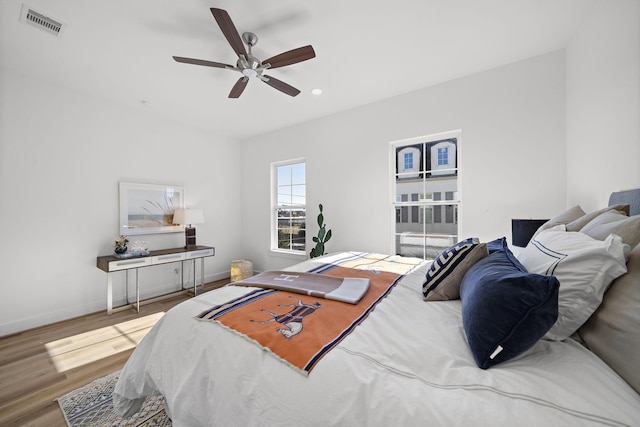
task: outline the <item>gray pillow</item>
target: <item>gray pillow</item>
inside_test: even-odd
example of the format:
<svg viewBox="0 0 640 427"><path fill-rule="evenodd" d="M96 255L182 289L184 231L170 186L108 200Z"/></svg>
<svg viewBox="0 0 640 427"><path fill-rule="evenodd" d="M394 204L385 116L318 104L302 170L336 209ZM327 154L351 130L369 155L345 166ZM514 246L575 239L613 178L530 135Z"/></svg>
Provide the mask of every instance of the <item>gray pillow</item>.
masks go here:
<svg viewBox="0 0 640 427"><path fill-rule="evenodd" d="M488 255L487 245L484 243L480 243L478 238L470 238L459 242L444 251L436 257L427 271L425 277L423 284L423 296L425 301L443 301L456 299L460 299L460 286L464 276L471 267L478 261Z"/></svg>
<svg viewBox="0 0 640 427"><path fill-rule="evenodd" d="M540 227L536 232L534 236L542 231L556 226L561 224L565 225L582 217L586 214L581 207L577 205L553 217Z"/></svg>
<svg viewBox="0 0 640 427"><path fill-rule="evenodd" d="M616 279L604 295L602 304L579 330L579 335L590 349L611 367L633 387L640 394L640 371L638 363L640 352L640 244L632 250L627 266L627 273Z"/></svg>
<svg viewBox="0 0 640 427"><path fill-rule="evenodd" d="M598 210L589 213L584 215L577 219L573 220L566 224L566 231L581 231L583 227L584 227L593 220L603 214L609 212L615 212L623 214L628 217L630 208L628 204L617 204L619 205L614 205ZM605 240L603 238L598 240Z"/></svg>
<svg viewBox="0 0 640 427"><path fill-rule="evenodd" d="M580 231L595 239L602 240L606 239L611 234L615 234L621 237L623 242L633 248L640 243L640 215L629 217L617 210L612 210L599 215L583 227Z"/></svg>

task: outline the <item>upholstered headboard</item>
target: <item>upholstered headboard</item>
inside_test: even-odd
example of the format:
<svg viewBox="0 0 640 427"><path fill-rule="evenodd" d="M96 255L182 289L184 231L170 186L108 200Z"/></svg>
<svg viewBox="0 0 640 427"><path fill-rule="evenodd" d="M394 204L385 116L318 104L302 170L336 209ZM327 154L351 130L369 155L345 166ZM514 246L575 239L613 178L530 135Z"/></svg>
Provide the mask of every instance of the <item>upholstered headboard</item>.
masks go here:
<svg viewBox="0 0 640 427"><path fill-rule="evenodd" d="M609 206L620 204L630 204L630 216L636 215L640 215L640 189L633 189L624 191L614 192L610 195L609 202Z"/></svg>

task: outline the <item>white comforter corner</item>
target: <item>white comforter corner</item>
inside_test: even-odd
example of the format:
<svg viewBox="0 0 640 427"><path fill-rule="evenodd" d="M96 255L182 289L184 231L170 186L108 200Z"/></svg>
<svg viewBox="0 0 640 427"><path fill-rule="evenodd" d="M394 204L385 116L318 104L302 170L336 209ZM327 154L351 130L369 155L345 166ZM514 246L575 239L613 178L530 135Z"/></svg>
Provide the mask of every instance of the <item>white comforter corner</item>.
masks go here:
<svg viewBox="0 0 640 427"><path fill-rule="evenodd" d="M308 376L304 376L252 343L214 323L195 320L194 316L212 306L246 293L251 288L225 287L199 296L175 307L166 314L136 348L122 372L114 392L114 404L117 411L135 410L145 395L164 394L167 410L176 426L457 426L586 426L590 425L631 426L640 424L640 396L597 357L573 341L557 342L541 341L520 357L485 371L477 368L467 346L461 319L460 301L424 302L420 292L426 264L403 279L357 329L322 359ZM297 271L306 271L314 262L308 261L297 266Z"/></svg>

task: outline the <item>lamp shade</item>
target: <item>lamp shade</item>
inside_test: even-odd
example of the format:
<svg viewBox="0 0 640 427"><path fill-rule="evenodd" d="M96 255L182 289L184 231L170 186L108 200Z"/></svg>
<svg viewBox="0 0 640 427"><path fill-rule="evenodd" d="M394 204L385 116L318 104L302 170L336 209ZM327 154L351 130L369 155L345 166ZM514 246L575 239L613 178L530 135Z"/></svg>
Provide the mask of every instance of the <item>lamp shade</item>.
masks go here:
<svg viewBox="0 0 640 427"><path fill-rule="evenodd" d="M173 217L173 224L186 225L199 224L205 222L202 210L198 209L175 209Z"/></svg>
<svg viewBox="0 0 640 427"><path fill-rule="evenodd" d="M513 246L522 247L526 247L529 242L539 227L548 221L548 219L512 219L512 242Z"/></svg>

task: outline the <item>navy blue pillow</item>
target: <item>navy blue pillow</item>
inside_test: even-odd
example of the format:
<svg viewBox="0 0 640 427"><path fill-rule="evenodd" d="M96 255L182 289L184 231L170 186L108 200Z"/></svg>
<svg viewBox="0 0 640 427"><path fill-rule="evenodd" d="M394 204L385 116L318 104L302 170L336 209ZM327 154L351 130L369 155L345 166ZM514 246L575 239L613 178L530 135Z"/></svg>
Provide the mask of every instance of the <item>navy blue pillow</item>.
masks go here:
<svg viewBox="0 0 640 427"><path fill-rule="evenodd" d="M555 277L528 273L507 247L505 238L487 243L487 247L494 251L475 264L464 277L460 289L463 323L468 343L477 364L480 368L485 369L515 357L533 346L554 324L558 316L558 296L559 282Z"/></svg>
<svg viewBox="0 0 640 427"><path fill-rule="evenodd" d="M509 248L506 248L506 238L502 237L486 243L488 251L489 255L490 254L497 251L501 251Z"/></svg>

